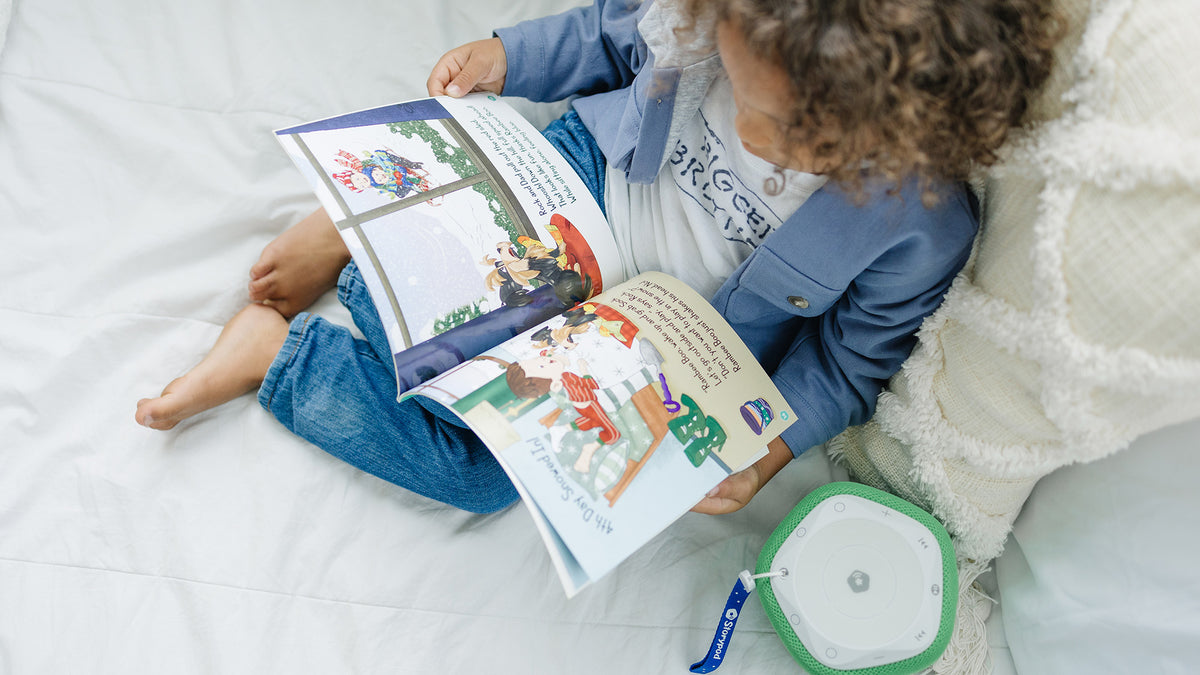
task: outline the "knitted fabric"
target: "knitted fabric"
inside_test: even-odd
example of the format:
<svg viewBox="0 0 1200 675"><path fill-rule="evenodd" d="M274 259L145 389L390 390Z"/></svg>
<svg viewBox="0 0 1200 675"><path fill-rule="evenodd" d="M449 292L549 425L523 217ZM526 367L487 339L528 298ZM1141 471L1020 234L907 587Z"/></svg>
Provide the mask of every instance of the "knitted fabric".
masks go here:
<svg viewBox="0 0 1200 675"><path fill-rule="evenodd" d="M948 527L960 556L976 574L1001 552L1015 517L1038 479L1063 465L1096 460L1126 447L1135 438L1154 429L1200 416L1200 113L1200 18L1190 0L1059 0L1070 29L1058 52L1055 73L1030 110L1031 125L1009 140L1001 163L980 177L986 214L974 257L948 293L942 307L921 328L918 347L881 396L874 419L833 439L826 449L861 481L897 494L929 510ZM938 672L973 672L987 666L959 661ZM986 608L988 604L965 592L960 602ZM976 631L975 650L988 649Z"/></svg>

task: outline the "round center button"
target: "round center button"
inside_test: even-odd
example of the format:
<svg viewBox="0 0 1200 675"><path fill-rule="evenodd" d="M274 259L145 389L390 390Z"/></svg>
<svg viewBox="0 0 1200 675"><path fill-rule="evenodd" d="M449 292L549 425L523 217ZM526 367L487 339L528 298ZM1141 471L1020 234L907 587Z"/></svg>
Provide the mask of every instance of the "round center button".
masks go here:
<svg viewBox="0 0 1200 675"><path fill-rule="evenodd" d="M805 298L801 296L788 296L788 302L794 306L800 309L807 309L809 306L809 301Z"/></svg>

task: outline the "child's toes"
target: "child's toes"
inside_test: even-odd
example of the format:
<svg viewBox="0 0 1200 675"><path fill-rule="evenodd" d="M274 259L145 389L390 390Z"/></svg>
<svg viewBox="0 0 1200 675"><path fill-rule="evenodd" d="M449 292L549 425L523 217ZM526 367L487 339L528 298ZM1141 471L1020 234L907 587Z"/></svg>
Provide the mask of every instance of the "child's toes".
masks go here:
<svg viewBox="0 0 1200 675"><path fill-rule="evenodd" d="M155 399L142 399L138 401L135 416L136 423L149 428L159 430L167 430L172 428L180 421L179 414L179 408L167 393Z"/></svg>
<svg viewBox="0 0 1200 675"><path fill-rule="evenodd" d="M262 302L271 299L275 294L276 286L273 276L265 276L256 279L252 278L248 285L249 298L254 302Z"/></svg>
<svg viewBox="0 0 1200 675"><path fill-rule="evenodd" d="M260 258L250 269L249 275L252 280L260 279L264 277L274 270L274 263Z"/></svg>
<svg viewBox="0 0 1200 675"><path fill-rule="evenodd" d="M135 415L135 419L138 424L150 428L156 428L154 424L161 423L162 420L157 416L158 412L156 403L157 399L142 399L138 401Z"/></svg>

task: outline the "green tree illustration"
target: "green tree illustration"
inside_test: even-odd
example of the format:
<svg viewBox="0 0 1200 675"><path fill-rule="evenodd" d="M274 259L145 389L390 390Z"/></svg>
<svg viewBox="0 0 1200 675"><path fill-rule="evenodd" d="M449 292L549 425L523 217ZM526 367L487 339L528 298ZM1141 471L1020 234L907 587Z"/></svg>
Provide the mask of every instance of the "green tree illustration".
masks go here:
<svg viewBox="0 0 1200 675"><path fill-rule="evenodd" d="M447 313L435 320L433 327L433 334L438 335L480 316L485 313L484 304L487 299L481 298L473 302L469 303Z"/></svg>
<svg viewBox="0 0 1200 675"><path fill-rule="evenodd" d="M419 139L428 144L437 160L450 168L461 178L466 179L481 173L465 150L451 144L426 120L414 120L390 123L387 126L390 131L410 139ZM509 234L509 240L515 243L520 234L488 181L474 183L471 187L486 199L495 223ZM519 249L518 254L523 255L524 251Z"/></svg>

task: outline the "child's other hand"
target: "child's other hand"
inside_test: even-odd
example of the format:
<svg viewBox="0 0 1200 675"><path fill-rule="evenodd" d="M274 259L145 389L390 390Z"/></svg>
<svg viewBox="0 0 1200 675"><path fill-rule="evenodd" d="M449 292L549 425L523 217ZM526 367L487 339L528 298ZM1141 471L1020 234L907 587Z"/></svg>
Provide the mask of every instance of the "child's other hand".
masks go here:
<svg viewBox="0 0 1200 675"><path fill-rule="evenodd" d="M782 439L777 438L768 444L768 454L757 461L745 470L730 475L719 484L703 499L690 510L694 512L712 515L731 513L744 507L770 479L793 459L793 454Z"/></svg>
<svg viewBox="0 0 1200 675"><path fill-rule="evenodd" d="M764 482L757 463L742 471L730 475L716 487L703 499L692 508L693 512L712 515L731 513L740 509L750 502L753 497L759 490Z"/></svg>
<svg viewBox="0 0 1200 675"><path fill-rule="evenodd" d="M498 94L502 92L507 70L506 54L500 38L491 38L465 44L444 54L435 65L427 82L427 89L430 96L445 95L460 97L471 91L486 91Z"/></svg>

